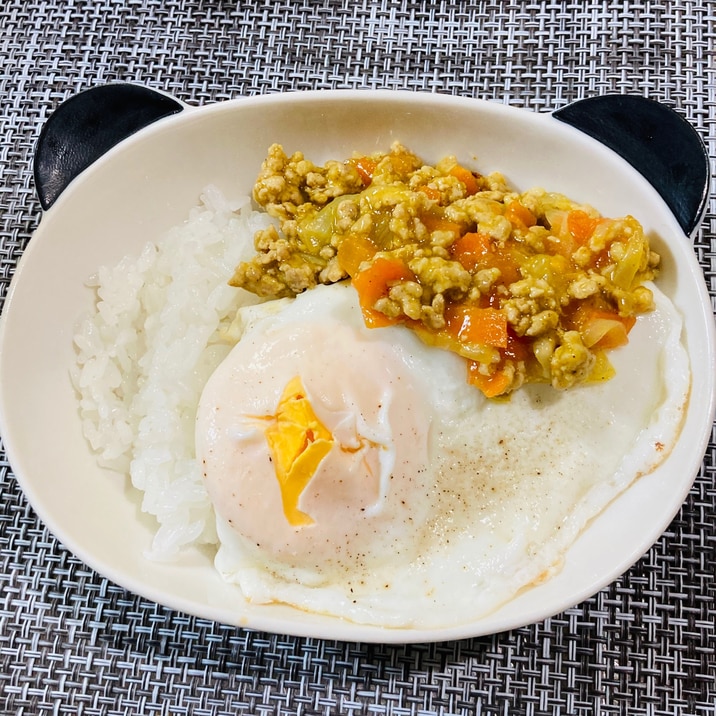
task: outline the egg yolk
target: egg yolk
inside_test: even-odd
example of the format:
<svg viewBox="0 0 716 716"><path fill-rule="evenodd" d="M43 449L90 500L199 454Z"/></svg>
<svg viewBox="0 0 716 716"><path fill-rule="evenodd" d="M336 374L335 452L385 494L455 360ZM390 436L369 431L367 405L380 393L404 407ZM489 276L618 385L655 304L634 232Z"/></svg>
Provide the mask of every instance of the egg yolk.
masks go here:
<svg viewBox="0 0 716 716"><path fill-rule="evenodd" d="M300 377L296 376L288 382L281 396L275 415L267 418L270 422L264 431L281 491L283 510L290 525L298 527L313 524L313 519L298 508L298 502L302 493L315 473L323 459L333 447L334 441L333 436L317 417L307 396Z"/></svg>

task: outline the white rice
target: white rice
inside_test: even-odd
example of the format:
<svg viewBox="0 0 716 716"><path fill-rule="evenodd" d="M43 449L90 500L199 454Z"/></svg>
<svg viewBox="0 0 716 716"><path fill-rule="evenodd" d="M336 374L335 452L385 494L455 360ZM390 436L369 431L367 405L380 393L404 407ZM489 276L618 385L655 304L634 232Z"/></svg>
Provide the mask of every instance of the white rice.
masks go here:
<svg viewBox="0 0 716 716"><path fill-rule="evenodd" d="M252 211L248 197L230 204L216 188L208 187L186 222L157 241L148 243L137 257L125 257L116 267L101 267L88 283L96 292L95 311L80 320L74 338L78 361L72 376L79 400L83 431L101 465L130 476L132 484L143 493L142 509L156 518L158 526L148 558L173 559L187 545L217 542L214 514L194 455L194 426L197 403L207 378L232 347L224 333L240 307L257 299L226 284L238 262L252 254L254 231L268 223L267 215Z"/></svg>

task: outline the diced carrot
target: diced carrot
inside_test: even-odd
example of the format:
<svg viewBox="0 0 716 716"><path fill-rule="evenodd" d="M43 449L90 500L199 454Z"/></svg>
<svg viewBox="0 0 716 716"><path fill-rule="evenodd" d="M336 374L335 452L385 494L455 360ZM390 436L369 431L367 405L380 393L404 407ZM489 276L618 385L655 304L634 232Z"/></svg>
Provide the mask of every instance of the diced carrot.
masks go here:
<svg viewBox="0 0 716 716"><path fill-rule="evenodd" d="M522 277L520 269L519 258L513 253L504 249L496 253L493 260L489 262L489 266L499 269L501 276L500 280L502 284L508 285L517 281Z"/></svg>
<svg viewBox="0 0 716 716"><path fill-rule="evenodd" d="M536 218L534 214L518 200L513 200L505 206L505 217L515 226L522 228L527 228L536 225Z"/></svg>
<svg viewBox="0 0 716 716"><path fill-rule="evenodd" d="M579 331L586 346L590 348L611 349L628 344L628 335L636 321L636 316L620 316L617 312L598 307L586 302L578 306L571 320Z"/></svg>
<svg viewBox="0 0 716 716"><path fill-rule="evenodd" d="M636 316L628 316L626 317L620 317L625 326L627 333L628 334L636 323Z"/></svg>
<svg viewBox="0 0 716 716"><path fill-rule="evenodd" d="M438 231L448 231L453 232L458 237L462 229L460 224L450 221L437 213L428 212L421 215L420 220L429 232Z"/></svg>
<svg viewBox="0 0 716 716"><path fill-rule="evenodd" d="M530 348L528 339L519 337L508 325L507 332L507 344L501 352L503 357L513 360L515 362L525 362L535 357Z"/></svg>
<svg viewBox="0 0 716 716"><path fill-rule="evenodd" d="M423 185L418 187L418 191L424 194L430 199L437 202L440 200L441 196L440 192L436 189L427 185Z"/></svg>
<svg viewBox="0 0 716 716"><path fill-rule="evenodd" d="M375 161L369 157L364 156L351 160L359 174L365 186L369 186L371 183L373 174L377 165Z"/></svg>
<svg viewBox="0 0 716 716"><path fill-rule="evenodd" d="M496 308L483 308L475 305L457 304L449 304L445 309L446 331L462 343L474 345L484 345L502 348L507 347L508 340L506 316Z"/></svg>
<svg viewBox="0 0 716 716"><path fill-rule="evenodd" d="M500 271L500 283L508 285L520 279L520 253L514 242L508 242L504 245L498 246L493 244L490 236L481 232L468 232L458 239L449 247L452 258L460 263L464 268L473 273L480 269L495 268Z"/></svg>
<svg viewBox="0 0 716 716"><path fill-rule="evenodd" d="M628 344L628 335L636 320L634 316L625 317L613 316L602 316L594 315L591 320L584 329L586 334L585 344L593 348L611 349Z"/></svg>
<svg viewBox="0 0 716 716"><path fill-rule="evenodd" d="M568 212L567 217L567 229L577 244L582 245L586 243L591 237L597 225L598 220L590 216L582 210L575 209Z"/></svg>
<svg viewBox="0 0 716 716"><path fill-rule="evenodd" d="M510 385L511 379L505 371L498 370L489 375L485 375L479 371L479 364L474 361L468 361L468 383L477 387L481 390L486 397L491 398L496 397L506 392Z"/></svg>
<svg viewBox="0 0 716 716"><path fill-rule="evenodd" d="M590 347L594 348L611 349L628 344L628 336L625 325L615 322L609 326L608 330L604 331L602 337ZM594 329L601 332L603 329L595 325Z"/></svg>
<svg viewBox="0 0 716 716"><path fill-rule="evenodd" d="M470 196L478 192L479 187L477 179L473 173L466 168L456 164L449 172L449 174L455 177L462 182L465 187L467 196Z"/></svg>
<svg viewBox="0 0 716 716"><path fill-rule="evenodd" d="M357 234L347 236L339 245L337 252L337 257L340 267L350 276L356 276L362 263L366 261L370 261L377 252L378 248L369 237Z"/></svg>
<svg viewBox="0 0 716 716"><path fill-rule="evenodd" d="M489 252L491 248L490 238L487 234L471 232L465 234L457 239L450 247L450 251L452 258L460 263L463 267L469 271L473 271Z"/></svg>
<svg viewBox="0 0 716 716"><path fill-rule="evenodd" d="M415 280L415 276L401 260L380 257L376 259L364 270L357 273L352 279L353 285L357 290L365 324L370 328L385 326L395 324L396 320L375 309L375 305L378 300L387 296L391 287L403 281Z"/></svg>

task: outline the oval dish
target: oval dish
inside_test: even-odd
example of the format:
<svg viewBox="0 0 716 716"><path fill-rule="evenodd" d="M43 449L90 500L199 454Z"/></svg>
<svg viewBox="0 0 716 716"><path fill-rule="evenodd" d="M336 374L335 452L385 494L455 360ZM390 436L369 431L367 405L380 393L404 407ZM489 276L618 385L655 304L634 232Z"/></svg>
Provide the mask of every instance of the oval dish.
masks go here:
<svg viewBox="0 0 716 716"><path fill-rule="evenodd" d="M63 544L93 569L132 592L189 614L249 628L295 635L366 642L421 642L470 637L511 629L549 617L588 598L628 569L661 535L680 508L699 469L708 442L714 413L714 322L709 296L691 245L672 212L651 184L614 151L555 117L482 101L419 93L368 91L323 91L244 98L193 109L188 107L129 136L72 180L45 213L16 270L0 325L0 419L7 453L20 484L36 512ZM680 441L666 461L654 472L640 479L593 521L569 551L562 571L549 581L529 589L483 619L440 630L376 628L278 606L246 604L237 588L224 583L213 567L211 553L193 549L179 564L155 564L143 558L152 538L152 523L140 513L138 496L128 482L98 467L83 437L69 371L74 358L72 339L76 318L92 304L85 280L102 264L113 264L182 221L208 183L231 195L249 193L268 146L276 141L317 161L386 149L396 138L429 161L454 153L484 172L501 171L518 190L541 186L591 204L610 217L630 213L639 218L666 266L658 282L684 316L684 337L695 381Z"/></svg>

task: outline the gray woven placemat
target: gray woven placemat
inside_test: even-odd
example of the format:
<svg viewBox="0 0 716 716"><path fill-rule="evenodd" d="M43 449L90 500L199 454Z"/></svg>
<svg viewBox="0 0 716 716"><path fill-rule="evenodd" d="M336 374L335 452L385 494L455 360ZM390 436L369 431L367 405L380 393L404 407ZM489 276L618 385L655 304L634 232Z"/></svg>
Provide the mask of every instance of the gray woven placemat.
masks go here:
<svg viewBox="0 0 716 716"><path fill-rule="evenodd" d="M495 636L452 643L404 646L359 645L254 633L176 613L138 597L101 578L66 551L40 523L18 487L3 453L0 457L0 714L394 714L716 714L716 448L712 439L701 472L682 510L656 545L628 573L593 598L545 622ZM228 2L201 0L129 0L125 2L6 0L0 7L0 298L4 298L17 261L40 217L30 170L34 140L46 116L61 101L80 89L117 79L145 83L197 105L246 94L315 88L392 88L426 90L500 100L547 112L577 98L607 92L647 94L681 110L700 132L716 156L716 84L713 72L716 7L714 2L481 1L475 3L383 1ZM713 197L694 248L716 297L716 206Z"/></svg>

